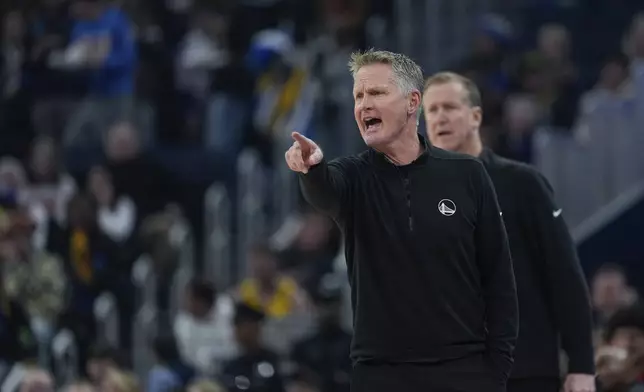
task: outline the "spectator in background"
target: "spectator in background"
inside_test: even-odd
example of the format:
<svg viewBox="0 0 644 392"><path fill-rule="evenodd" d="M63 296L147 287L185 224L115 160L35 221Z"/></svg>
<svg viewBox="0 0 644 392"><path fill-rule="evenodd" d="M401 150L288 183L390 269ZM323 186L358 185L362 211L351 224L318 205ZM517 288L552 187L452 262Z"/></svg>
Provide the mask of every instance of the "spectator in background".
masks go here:
<svg viewBox="0 0 644 392"><path fill-rule="evenodd" d="M529 55L541 57L545 62L545 69L549 75L548 79L552 80L557 85L563 85L577 78L577 70L571 58L571 40L569 32L563 25L553 24L548 24L541 27L538 33L537 44L537 50Z"/></svg>
<svg viewBox="0 0 644 392"><path fill-rule="evenodd" d="M641 306L625 308L617 312L609 320L604 335L604 345L597 351L597 364L598 378L605 392L644 392L644 310Z"/></svg>
<svg viewBox="0 0 644 392"><path fill-rule="evenodd" d="M23 157L33 133L31 128L29 106L30 97L26 87L25 65L29 59L29 51L27 45L26 29L24 15L18 10L11 10L3 15L0 36L0 125L3 130L0 134L0 155L9 154L19 157Z"/></svg>
<svg viewBox="0 0 644 392"><path fill-rule="evenodd" d="M118 276L122 267L118 258L116 245L100 231L98 226L96 205L90 197L84 194L77 194L69 201L67 226L63 228L58 228L52 236L49 248L63 258L70 281L70 302L63 317L62 324L74 332L79 350L79 359L81 364L86 361L88 347L94 342L96 331L96 324L94 316L94 301L107 286L108 282Z"/></svg>
<svg viewBox="0 0 644 392"><path fill-rule="evenodd" d="M590 120L589 117L600 107L616 99L630 97L635 93L630 76L630 61L628 57L622 53L618 53L610 56L606 59L601 69L599 77L594 87L589 91L583 94L579 104L579 120L583 123Z"/></svg>
<svg viewBox="0 0 644 392"><path fill-rule="evenodd" d="M194 370L185 364L180 355L175 338L170 334L164 334L155 338L153 342L153 348L156 360L156 364L148 374L147 387L147 392L172 392L185 387L195 375Z"/></svg>
<svg viewBox="0 0 644 392"><path fill-rule="evenodd" d="M37 358L37 345L31 329L28 315L21 303L8 295L4 284L0 284L0 366L9 368L17 362ZM23 226L19 221L19 217L15 212L15 204L10 200L5 199L0 202L0 283L5 281L5 263L16 258L16 249L14 245L14 240L16 233L24 230Z"/></svg>
<svg viewBox="0 0 644 392"><path fill-rule="evenodd" d="M23 66L28 57L28 53L26 49L26 34L25 23L23 15L20 11L15 10L10 12L6 13L2 22L2 54L1 59L2 91L2 95L3 100L10 100L18 94L23 86Z"/></svg>
<svg viewBox="0 0 644 392"><path fill-rule="evenodd" d="M638 79L644 76L644 13L639 14L634 16L633 20L627 35L625 44L626 48L625 52L628 54L632 62L631 70L635 79Z"/></svg>
<svg viewBox="0 0 644 392"><path fill-rule="evenodd" d="M178 265L181 245L180 236L177 236L181 226L181 216L179 212L169 208L164 211L150 216L142 222L140 232L142 249L150 258L157 281L156 294L156 304L161 316L165 318L170 307L170 297L172 293L171 285ZM163 323L167 325L172 321L165 319Z"/></svg>
<svg viewBox="0 0 644 392"><path fill-rule="evenodd" d="M107 133L104 146L106 161L104 166L111 175L116 197L126 195L132 199L136 207L138 220L137 225L151 214L162 211L172 196L172 176L160 167L143 149L141 136L131 122L120 122L111 127Z"/></svg>
<svg viewBox="0 0 644 392"><path fill-rule="evenodd" d="M34 225L25 211L17 210L12 218L14 227L10 241L5 245L11 248L2 260L2 266L4 271L2 283L9 298L20 303L25 309L30 321L30 325L39 345L39 357L41 366L49 366L49 347L54 334L59 315L64 309L67 290L67 279L62 262L59 257L44 250L34 248L31 239Z"/></svg>
<svg viewBox="0 0 644 392"><path fill-rule="evenodd" d="M85 92L78 77L72 72L52 66L51 60L64 51L69 41L72 23L69 13L69 0L41 0L32 14L32 22L29 30L32 43L29 68L29 92L34 95L32 117L34 128L37 134L42 134L59 139L62 135L68 119L74 108L74 100Z"/></svg>
<svg viewBox="0 0 644 392"><path fill-rule="evenodd" d="M140 387L139 382L135 375L131 373L114 369L110 369L100 387L101 392L140 392Z"/></svg>
<svg viewBox="0 0 644 392"><path fill-rule="evenodd" d="M513 27L507 19L500 15L491 13L482 16L478 22L474 43L473 52L467 57L456 68L462 70L463 74L473 80L482 91L482 95L485 99L482 108L486 115L483 121L483 127L494 129L500 125L501 121L503 101L510 87L512 70L514 65L510 50L515 37Z"/></svg>
<svg viewBox="0 0 644 392"><path fill-rule="evenodd" d="M30 369L25 376L19 388L19 392L55 392L55 382L51 374L46 371L39 369Z"/></svg>
<svg viewBox="0 0 644 392"><path fill-rule="evenodd" d="M595 274L592 280L591 290L593 305L595 312L595 324L597 328L603 328L606 323L616 312L622 308L633 304L637 299L633 290L628 284L625 272L619 265L613 264L604 264Z"/></svg>
<svg viewBox="0 0 644 392"><path fill-rule="evenodd" d="M88 90L89 96L70 120L65 135L65 145L76 145L82 141L87 141L91 144L97 144L108 126L116 122L130 119L134 95L136 63L136 50L132 27L125 13L116 5L106 0L73 0L72 11L76 19L71 32L70 45L66 51L64 61L88 72Z"/></svg>
<svg viewBox="0 0 644 392"><path fill-rule="evenodd" d="M280 269L292 276L308 291L316 292L322 277L333 270L333 264L340 249L340 233L330 219L312 210L308 210L299 217L294 219L293 224L287 222L271 240L279 250Z"/></svg>
<svg viewBox="0 0 644 392"><path fill-rule="evenodd" d="M177 317L174 323L174 332L177 338L182 358L202 375L206 376L216 374L221 368L222 362L233 358L237 353L237 347L234 340L233 327L234 303L231 297L223 293L218 293L212 283L200 280L193 280L188 284L184 296L184 309Z"/></svg>
<svg viewBox="0 0 644 392"><path fill-rule="evenodd" d="M267 317L279 319L287 316L292 313L304 310L306 306L306 298L299 286L292 278L280 274L278 267L278 261L272 249L265 245L261 244L253 246L248 255L250 276L242 281L238 289L238 294L241 301L252 308L265 313Z"/></svg>
<svg viewBox="0 0 644 392"><path fill-rule="evenodd" d="M191 384L187 389L187 392L226 392L224 388L216 382L209 380L201 380Z"/></svg>
<svg viewBox="0 0 644 392"><path fill-rule="evenodd" d="M31 181L25 196L25 202L29 204L40 204L45 206L49 217L60 225L64 225L66 221L67 207L69 201L77 189L74 179L64 171L59 149L54 138L42 136L33 140L28 166L28 171Z"/></svg>
<svg viewBox="0 0 644 392"><path fill-rule="evenodd" d="M542 111L553 126L568 129L572 126L577 115L577 103L580 96L580 91L578 81L578 72L571 59L571 44L568 30L563 25L549 24L541 27L538 34L537 43L537 49L526 54L522 60L519 76L519 82L522 90L533 95Z"/></svg>
<svg viewBox="0 0 644 392"><path fill-rule="evenodd" d="M228 54L226 49L225 35L229 27L227 19L212 7L196 7L192 12L190 26L180 45L176 66L177 76L177 87L181 90L189 93L192 98L202 100L206 98L211 84L211 72L227 64L228 60Z"/></svg>
<svg viewBox="0 0 644 392"><path fill-rule="evenodd" d="M63 388L63 392L97 392L98 390L92 386L92 384L85 382L77 382Z"/></svg>
<svg viewBox="0 0 644 392"><path fill-rule="evenodd" d="M88 355L86 372L90 381L95 388L99 388L103 384L105 379L110 371L121 367L119 352L111 346L104 344L97 344L92 347Z"/></svg>
<svg viewBox="0 0 644 392"><path fill-rule="evenodd" d="M350 355L351 334L344 330L340 324L340 320L342 300L341 283L334 279L325 279L320 285L313 297L317 318L317 331L305 339L295 344L291 357L296 367L297 371L305 375L305 379L315 380L314 384L320 385L320 392L348 392L350 388L350 375L352 367Z"/></svg>
<svg viewBox="0 0 644 392"><path fill-rule="evenodd" d="M235 338L240 348L240 355L227 363L223 367L222 380L230 392L244 391L249 392L285 392L283 380L279 367L279 359L277 355L266 349L261 341L261 331L265 317L264 313L241 303L236 306L234 319L235 331Z"/></svg>
<svg viewBox="0 0 644 392"><path fill-rule="evenodd" d="M98 204L98 223L100 230L116 243L123 243L132 236L137 221L136 208L133 201L126 195L116 195L111 175L104 167L96 166L90 170L88 182L89 193L94 197Z"/></svg>
<svg viewBox="0 0 644 392"><path fill-rule="evenodd" d="M501 133L490 143L495 151L500 155L507 158L522 162L530 163L532 161L533 143L533 135L540 118L540 113L537 105L532 96L524 94L520 95L509 96L504 105L503 124Z"/></svg>
<svg viewBox="0 0 644 392"><path fill-rule="evenodd" d="M45 246L49 232L49 215L44 205L35 201L33 202L29 200L29 188L26 171L22 165L17 159L6 157L0 159L0 189L2 193L2 197L8 201L14 206L19 204L28 209L29 215L35 225L35 232L32 239L34 245L37 249L41 249Z"/></svg>
<svg viewBox="0 0 644 392"><path fill-rule="evenodd" d="M110 174L104 167L96 166L90 170L89 177L87 182L88 192L96 202L97 212L97 223L98 229L114 247L118 252L119 264L111 266L113 270L109 280L105 284L104 289L114 294L119 309L120 339L124 348L129 348L131 344L131 322L136 308L131 300L135 290L131 278L131 269L132 265L140 253L140 246L132 240L136 239L132 235L137 222L136 207L131 199L125 194L116 195Z"/></svg>

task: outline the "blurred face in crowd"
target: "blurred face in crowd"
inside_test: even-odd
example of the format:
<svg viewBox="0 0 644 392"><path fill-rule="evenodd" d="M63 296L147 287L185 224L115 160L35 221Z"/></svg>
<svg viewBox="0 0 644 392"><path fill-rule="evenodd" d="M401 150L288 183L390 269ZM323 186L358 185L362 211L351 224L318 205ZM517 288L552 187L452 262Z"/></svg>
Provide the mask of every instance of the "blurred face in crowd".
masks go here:
<svg viewBox="0 0 644 392"><path fill-rule="evenodd" d="M35 141L30 159L30 166L33 173L38 180L45 180L50 178L56 174L57 167L56 162L56 147L53 140L49 138L42 138Z"/></svg>
<svg viewBox="0 0 644 392"><path fill-rule="evenodd" d="M367 145L376 149L388 146L403 134L408 121L416 121L409 119L410 113L420 105L420 96L417 90L405 96L399 85L390 65L384 64L373 64L364 66L358 70L354 78L353 92L354 96L354 115L363 140Z"/></svg>
<svg viewBox="0 0 644 392"><path fill-rule="evenodd" d="M105 168L96 166L92 169L89 174L88 186L90 192L100 205L105 206L110 206L114 198L114 191L111 177Z"/></svg>
<svg viewBox="0 0 644 392"><path fill-rule="evenodd" d="M480 108L471 106L465 87L461 83L453 81L445 83L430 85L424 93L423 102L424 113L428 137L432 144L440 148L451 151L466 152L478 137L478 130L481 124L482 112Z"/></svg>
<svg viewBox="0 0 644 392"><path fill-rule="evenodd" d="M624 349L631 354L638 353L644 353L644 332L640 328L634 327L622 327L617 329L611 339L610 344L612 346Z"/></svg>
<svg viewBox="0 0 644 392"><path fill-rule="evenodd" d="M236 340L240 346L247 350L251 350L258 347L260 339L261 331L261 323L254 321L239 321L235 323L234 330Z"/></svg>
<svg viewBox="0 0 644 392"><path fill-rule="evenodd" d="M222 40L225 38L225 34L228 27L226 19L222 15L209 11L204 12L198 12L193 19L194 26L202 31L212 39L218 40Z"/></svg>
<svg viewBox="0 0 644 392"><path fill-rule="evenodd" d="M185 295L185 301L184 305L187 312L191 314L194 318L202 319L210 314L211 307L209 303L198 296L194 292L190 287L187 287Z"/></svg>
<svg viewBox="0 0 644 392"><path fill-rule="evenodd" d="M46 371L39 370L28 372L20 388L20 392L55 392L54 383L52 378Z"/></svg>
<svg viewBox="0 0 644 392"><path fill-rule="evenodd" d="M596 309L603 312L612 312L627 304L628 300L628 288L624 275L617 271L609 271L607 272L603 272L595 276L592 286L593 304Z"/></svg>
<svg viewBox="0 0 644 392"><path fill-rule="evenodd" d="M506 126L511 133L523 133L532 130L536 124L537 118L537 107L533 100L527 97L513 97L506 102L504 114Z"/></svg>
<svg viewBox="0 0 644 392"><path fill-rule="evenodd" d="M496 54L499 51L497 42L495 40L490 34L482 33L477 35L474 41L474 52L480 55L486 55L488 56Z"/></svg>
<svg viewBox="0 0 644 392"><path fill-rule="evenodd" d="M135 157L139 151L139 145L137 132L133 125L128 123L120 123L111 128L108 133L105 145L107 157L112 161L126 161Z"/></svg>
<svg viewBox="0 0 644 392"><path fill-rule="evenodd" d="M115 369L109 369L102 383L100 388L102 392L137 392L139 389L136 380L129 374L119 371Z"/></svg>
<svg viewBox="0 0 644 392"><path fill-rule="evenodd" d="M604 87L612 90L617 89L625 82L629 75L629 70L627 65L616 61L611 61L606 63L602 69L600 75L600 84Z"/></svg>
<svg viewBox="0 0 644 392"><path fill-rule="evenodd" d="M568 56L569 48L569 39L568 32L563 26L557 25L546 25L539 32L538 41L538 45L541 52L547 57L551 59L558 60L566 58Z"/></svg>
<svg viewBox="0 0 644 392"><path fill-rule="evenodd" d="M90 358L87 363L87 372L90 380L96 385L101 385L105 380L107 376L110 371L117 368L116 364L112 360L108 358Z"/></svg>
<svg viewBox="0 0 644 392"><path fill-rule="evenodd" d="M73 16L79 19L88 20L93 20L99 18L103 11L103 7L102 0L73 0L71 11Z"/></svg>
<svg viewBox="0 0 644 392"><path fill-rule="evenodd" d="M13 190L18 190L22 188L26 183L26 177L24 169L20 162L12 158L4 158L0 163L0 187L1 187Z"/></svg>
<svg viewBox="0 0 644 392"><path fill-rule="evenodd" d="M263 250L253 250L250 255L250 269L251 275L261 283L272 284L278 275L278 267L276 258L270 252Z"/></svg>
<svg viewBox="0 0 644 392"><path fill-rule="evenodd" d="M5 39L11 41L18 41L22 39L25 33L24 20L21 13L17 11L13 11L6 14L3 23L3 31Z"/></svg>

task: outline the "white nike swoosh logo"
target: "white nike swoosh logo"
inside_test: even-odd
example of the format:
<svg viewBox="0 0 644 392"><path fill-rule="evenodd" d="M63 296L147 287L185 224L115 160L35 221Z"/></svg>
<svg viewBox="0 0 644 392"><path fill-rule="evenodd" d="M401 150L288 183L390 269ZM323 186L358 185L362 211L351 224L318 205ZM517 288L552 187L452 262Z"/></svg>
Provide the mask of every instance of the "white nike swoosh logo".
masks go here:
<svg viewBox="0 0 644 392"><path fill-rule="evenodd" d="M562 212L562 209L558 209L558 210L553 211L553 217L557 218Z"/></svg>

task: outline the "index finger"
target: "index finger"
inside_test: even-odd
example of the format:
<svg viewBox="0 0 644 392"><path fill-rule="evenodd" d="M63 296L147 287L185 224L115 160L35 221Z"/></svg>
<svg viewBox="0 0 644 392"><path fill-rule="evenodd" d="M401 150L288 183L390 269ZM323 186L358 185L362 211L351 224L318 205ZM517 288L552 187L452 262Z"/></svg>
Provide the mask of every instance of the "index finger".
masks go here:
<svg viewBox="0 0 644 392"><path fill-rule="evenodd" d="M314 145L314 142L297 132L292 132L292 138L297 142L298 142L302 151L307 151L311 150Z"/></svg>

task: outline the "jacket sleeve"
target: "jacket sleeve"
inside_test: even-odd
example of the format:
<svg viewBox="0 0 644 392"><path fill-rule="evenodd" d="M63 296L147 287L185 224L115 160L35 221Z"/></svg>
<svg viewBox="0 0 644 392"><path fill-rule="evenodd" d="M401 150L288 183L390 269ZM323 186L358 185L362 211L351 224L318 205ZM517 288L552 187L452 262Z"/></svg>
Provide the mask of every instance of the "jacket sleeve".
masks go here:
<svg viewBox="0 0 644 392"><path fill-rule="evenodd" d="M537 171L525 177L528 183L523 188L527 193L526 197L530 202L531 208L525 210L528 215L527 227L534 231L533 235L536 240L535 249L543 263L540 269L545 273L546 288L552 312L560 332L562 347L569 357L568 373L595 374L592 334L592 311L590 297L586 281L578 259L575 246L562 214L562 210L555 202L552 189L547 180Z"/></svg>
<svg viewBox="0 0 644 392"><path fill-rule="evenodd" d="M328 215L337 220L343 212L349 199L350 189L350 178L348 163L348 158L341 158L328 163L324 159L321 163L309 169L308 174L299 174L299 178L300 186L306 201L319 211Z"/></svg>
<svg viewBox="0 0 644 392"><path fill-rule="evenodd" d="M476 227L476 242L477 262L480 268L482 289L486 306L486 323L488 334L488 351L490 359L503 381L507 380L510 374L513 363L513 354L518 335L519 315L517 293L514 273L507 236L496 194L490 178L482 164L478 166L476 175L477 187L479 192L478 213L478 221Z"/></svg>

